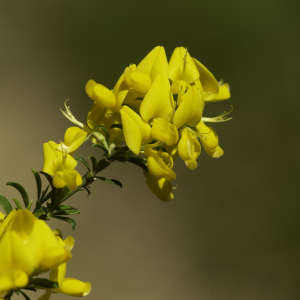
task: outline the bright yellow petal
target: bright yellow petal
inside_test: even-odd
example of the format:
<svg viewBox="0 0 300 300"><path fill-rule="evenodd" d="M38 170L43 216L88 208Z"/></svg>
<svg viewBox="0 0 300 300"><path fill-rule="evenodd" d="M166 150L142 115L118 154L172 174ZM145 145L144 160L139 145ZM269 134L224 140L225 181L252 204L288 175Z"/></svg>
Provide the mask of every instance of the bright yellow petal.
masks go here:
<svg viewBox="0 0 300 300"><path fill-rule="evenodd" d="M187 126L195 127L200 121L202 117L203 105L203 94L196 86L192 86L182 97L182 101L175 113L173 121L173 124L178 128L184 125L189 125Z"/></svg>
<svg viewBox="0 0 300 300"><path fill-rule="evenodd" d="M167 77L163 75L158 75L152 85L141 104L140 109L140 113L143 119L147 122L153 118L162 118L168 116L173 110L173 100L172 95L170 91L170 85Z"/></svg>
<svg viewBox="0 0 300 300"><path fill-rule="evenodd" d="M203 88L204 98L207 101L213 99L218 95L219 91L219 84L212 73L202 64L196 59L194 57L193 60L200 74L200 78L201 84Z"/></svg>
<svg viewBox="0 0 300 300"><path fill-rule="evenodd" d="M228 83L226 83L222 84L219 88L219 92L218 95L213 99L209 101L212 102L213 102L225 100L229 99L231 96L230 91L230 87Z"/></svg>
<svg viewBox="0 0 300 300"><path fill-rule="evenodd" d="M57 267L52 269L49 277L51 281L56 281L58 282L58 286L61 287L65 278L66 270L66 263L62 263Z"/></svg>
<svg viewBox="0 0 300 300"><path fill-rule="evenodd" d="M85 296L89 294L91 290L91 283L87 282L83 282L79 280L71 278L65 278L61 287L61 288L54 290L60 293L61 293L75 297L80 297Z"/></svg>
<svg viewBox="0 0 300 300"><path fill-rule="evenodd" d="M151 79L149 75L142 73L136 72L131 75L131 88L140 92L144 94L148 91L151 85Z"/></svg>
<svg viewBox="0 0 300 300"><path fill-rule="evenodd" d="M151 131L151 136L155 139L163 142L170 146L174 145L178 140L178 131L174 124L168 122L163 119L154 119L153 125Z"/></svg>
<svg viewBox="0 0 300 300"><path fill-rule="evenodd" d="M180 157L185 161L186 165L189 169L194 169L197 167L197 163L196 159L197 159L201 152L201 148L200 144L195 136L191 134L185 129L181 131L181 138L178 144L178 152Z"/></svg>
<svg viewBox="0 0 300 300"><path fill-rule="evenodd" d="M122 122L124 136L127 144L130 150L136 154L139 154L140 149L142 144L151 141L151 129L150 125L144 122L139 115L134 112L133 110L126 106L123 106L121 110L120 109Z"/></svg>
<svg viewBox="0 0 300 300"><path fill-rule="evenodd" d="M94 101L96 101L97 98L94 92L94 89L97 84L94 80L89 80L86 85L85 90L88 96Z"/></svg>
<svg viewBox="0 0 300 300"><path fill-rule="evenodd" d="M184 47L176 47L171 57L169 64L169 77L173 82L177 80L183 80L189 83L192 83L200 77L199 71L198 70L193 60L190 55ZM184 60L186 53L187 55L186 60L187 62L185 68L185 73L183 73L184 69Z"/></svg>
<svg viewBox="0 0 300 300"><path fill-rule="evenodd" d="M116 102L116 97L114 93L110 90L104 86L100 84L97 84L94 88L94 90L96 102L108 108L113 109L115 108Z"/></svg>
<svg viewBox="0 0 300 300"><path fill-rule="evenodd" d="M124 74L122 74L116 84L113 90L113 93L116 97L115 109L114 110L118 113L124 100L126 96L129 91L129 86L125 83L124 78Z"/></svg>
<svg viewBox="0 0 300 300"><path fill-rule="evenodd" d="M163 75L167 77L168 77L168 63L164 48L165 47L159 46L157 46L143 59L137 67L136 71L142 73L144 73L150 76L152 82L155 82L154 81L158 75Z"/></svg>
<svg viewBox="0 0 300 300"><path fill-rule="evenodd" d="M78 186L82 183L82 179L79 173L75 170L64 170L63 171L59 171L56 175L63 181L64 181L69 188L73 190L76 190Z"/></svg>
<svg viewBox="0 0 300 300"><path fill-rule="evenodd" d="M99 126L102 120L102 115L105 109L106 109L103 105L96 102L94 102L94 103L91 107L88 113L87 119L87 123L90 128L93 129L94 129L94 124L96 127Z"/></svg>

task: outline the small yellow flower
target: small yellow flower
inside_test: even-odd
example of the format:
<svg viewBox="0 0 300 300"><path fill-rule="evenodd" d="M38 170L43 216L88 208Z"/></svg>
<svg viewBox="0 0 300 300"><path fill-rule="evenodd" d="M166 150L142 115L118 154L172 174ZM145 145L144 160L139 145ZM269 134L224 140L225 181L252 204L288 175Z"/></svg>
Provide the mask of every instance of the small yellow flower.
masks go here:
<svg viewBox="0 0 300 300"><path fill-rule="evenodd" d="M178 131L174 124L170 123L164 119L157 118L159 119L154 119L151 131L151 136L155 139L164 142L166 145L171 146L178 142Z"/></svg>
<svg viewBox="0 0 300 300"><path fill-rule="evenodd" d="M144 154L147 158L147 164L149 172L156 177L160 178L164 178L169 181L172 181L176 179L176 173L172 170L173 166L173 160L171 156L168 153L160 151L156 151L149 148L150 149L145 149Z"/></svg>
<svg viewBox="0 0 300 300"><path fill-rule="evenodd" d="M132 152L139 155L140 149L142 144L150 143L152 139L151 136L151 128L149 124L144 122L140 116L127 106L123 106L121 110L120 109L122 122L123 131L127 145Z"/></svg>
<svg viewBox="0 0 300 300"><path fill-rule="evenodd" d="M170 201L174 198L174 194L172 193L173 187L172 188L172 183L165 178L158 178L148 172L147 174L145 171L146 181L147 185L150 191L157 196L157 198L164 202Z"/></svg>
<svg viewBox="0 0 300 300"><path fill-rule="evenodd" d="M43 147L44 151L44 162L43 171L55 177L53 179L53 185L57 188L63 188L66 184L71 190L76 190L78 186L82 183L82 179L79 173L74 169L77 165L77 161L71 156L65 152L61 152L57 150L58 146L55 142L49 141L48 143L44 143Z"/></svg>
<svg viewBox="0 0 300 300"><path fill-rule="evenodd" d="M201 134L200 139L205 151L208 155L212 157L217 158L221 157L224 153L224 152L220 146L219 147L219 142L218 137L216 133L213 129L202 122L200 122L196 127L197 131Z"/></svg>
<svg viewBox="0 0 300 300"><path fill-rule="evenodd" d="M198 165L196 160L200 154L201 152L201 148L200 144L195 136L185 129L184 128L181 132L181 138L178 144L178 151L179 155L185 162L186 166L190 169L195 169Z"/></svg>
<svg viewBox="0 0 300 300"><path fill-rule="evenodd" d="M231 96L230 91L230 87L228 83L221 83L219 87L219 92L216 97L215 97L209 102L213 102L225 100L229 99Z"/></svg>

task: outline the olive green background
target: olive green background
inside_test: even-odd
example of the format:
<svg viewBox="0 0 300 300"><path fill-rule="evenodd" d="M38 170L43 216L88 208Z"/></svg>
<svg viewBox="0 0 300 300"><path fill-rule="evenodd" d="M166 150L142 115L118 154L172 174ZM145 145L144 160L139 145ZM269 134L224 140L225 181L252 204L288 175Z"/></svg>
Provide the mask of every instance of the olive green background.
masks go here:
<svg viewBox="0 0 300 300"><path fill-rule="evenodd" d="M204 116L212 117L234 106L233 121L213 125L217 132L225 155L220 159L212 159L203 151L198 160L198 168L194 171L188 170L180 159L176 160L177 184L174 201L167 203L160 202L148 190L141 170L133 165L115 162L103 175L123 181L123 188L97 181L91 186L92 195L86 198L86 192L79 193L68 202L83 212L77 217L78 227L73 233L67 223L50 221L51 228L61 227L65 236L72 234L76 240L73 259L68 265L67 276L93 282L93 289L87 299L108 300L202 300L290 300L299 299L300 254L300 209L298 192L299 180L299 60L300 46L298 1L287 0L179 1L59 1L55 0L7 1L1 0L0 5L0 118L1 126L0 193L9 198L20 198L19 193L4 184L12 180L22 183L27 189L31 197L36 197L35 184L30 168L41 170L43 163L42 144L50 140L59 141L71 123L60 114L64 100L69 98L72 111L78 119L84 122L92 102L86 95L84 89L86 82L91 78L111 89L127 65L138 62L157 45L164 46L169 57L176 46L184 46L218 78L231 84L232 98L228 101L207 105ZM76 154L87 158L91 154L100 156L101 151L86 143ZM52 295L53 299L65 299L65 295ZM79 166L80 173L84 174L84 168Z"/></svg>

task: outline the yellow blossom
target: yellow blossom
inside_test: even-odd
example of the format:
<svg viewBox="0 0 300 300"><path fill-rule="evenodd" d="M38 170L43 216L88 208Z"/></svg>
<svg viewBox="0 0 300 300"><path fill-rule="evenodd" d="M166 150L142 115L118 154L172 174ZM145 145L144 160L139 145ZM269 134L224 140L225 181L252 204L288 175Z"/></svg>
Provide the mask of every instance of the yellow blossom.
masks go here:
<svg viewBox="0 0 300 300"><path fill-rule="evenodd" d="M219 86L219 92L216 97L215 97L211 100L209 101L212 102L213 102L225 100L229 99L231 97L229 84L228 83L224 83Z"/></svg>
<svg viewBox="0 0 300 300"><path fill-rule="evenodd" d="M150 125L144 122L140 116L127 106L123 106L121 110L120 109L122 122L123 131L127 145L132 152L138 155L142 144L150 143L152 139L151 136L151 129Z"/></svg>
<svg viewBox="0 0 300 300"><path fill-rule="evenodd" d="M172 192L173 188L172 187L172 183L165 178L160 178L156 177L150 173L146 173L145 171L146 181L147 185L151 192L157 196L157 198L164 202L170 201L174 198L174 194Z"/></svg>
<svg viewBox="0 0 300 300"><path fill-rule="evenodd" d="M212 157L217 158L221 157L224 153L224 152L220 146L219 147L219 142L218 137L216 133L213 129L202 122L200 122L196 127L197 131L201 134L200 139L206 153Z"/></svg>
<svg viewBox="0 0 300 300"><path fill-rule="evenodd" d="M197 167L197 163L196 159L197 159L201 152L201 147L199 142L196 137L192 134L186 129L181 130L181 138L178 144L178 151L179 155L185 162L186 166L190 169L194 169Z"/></svg>
<svg viewBox="0 0 300 300"><path fill-rule="evenodd" d="M147 164L149 172L156 177L160 178L164 178L169 181L172 181L176 179L176 173L172 170L173 166L173 160L171 156L166 152L158 151L153 150L149 148L150 149L145 149L144 154L147 158Z"/></svg>
<svg viewBox="0 0 300 300"><path fill-rule="evenodd" d="M44 143L43 147L44 151L44 162L43 171L53 176L54 176L53 181L53 185L57 188L63 188L66 184L71 190L76 190L78 186L82 183L82 179L79 173L74 169L77 165L77 161L72 157L68 154L64 152L57 151L58 146L55 142L49 141L48 143Z"/></svg>
<svg viewBox="0 0 300 300"><path fill-rule="evenodd" d="M159 119L154 119L151 131L151 136L155 139L163 142L170 146L174 145L178 140L178 131L174 124L170 123L164 119L157 118Z"/></svg>

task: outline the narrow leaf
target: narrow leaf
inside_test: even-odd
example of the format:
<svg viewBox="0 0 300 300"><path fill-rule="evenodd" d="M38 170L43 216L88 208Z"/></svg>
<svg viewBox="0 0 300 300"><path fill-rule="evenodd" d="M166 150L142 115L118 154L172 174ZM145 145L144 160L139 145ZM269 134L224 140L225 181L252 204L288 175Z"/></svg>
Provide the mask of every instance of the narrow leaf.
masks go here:
<svg viewBox="0 0 300 300"><path fill-rule="evenodd" d="M80 157L75 157L75 160L77 160L81 162L85 165L89 172L90 171L91 171L88 163L84 158Z"/></svg>
<svg viewBox="0 0 300 300"><path fill-rule="evenodd" d="M117 128L123 130L123 128L121 124L113 124L110 128L110 129L115 128Z"/></svg>
<svg viewBox="0 0 300 300"><path fill-rule="evenodd" d="M26 209L29 210L30 210L33 203L33 199L32 199Z"/></svg>
<svg viewBox="0 0 300 300"><path fill-rule="evenodd" d="M97 143L95 144L93 144L92 147L97 147L102 149L102 151L103 149L105 153L108 154L108 151L104 145Z"/></svg>
<svg viewBox="0 0 300 300"><path fill-rule="evenodd" d="M77 209L72 207L73 206L65 205L60 205L58 206L57 206L53 212L57 211L61 211L68 210Z"/></svg>
<svg viewBox="0 0 300 300"><path fill-rule="evenodd" d="M101 126L96 127L104 131L105 132L107 144L109 145L109 141L110 137L107 129L105 128L107 127Z"/></svg>
<svg viewBox="0 0 300 300"><path fill-rule="evenodd" d="M36 170L32 169L30 170L32 171L36 181L37 189L37 201L39 201L41 195L42 185L41 178L39 174Z"/></svg>
<svg viewBox="0 0 300 300"><path fill-rule="evenodd" d="M2 206L6 213L8 215L13 209L10 203L7 198L2 195L0 195L0 205Z"/></svg>
<svg viewBox="0 0 300 300"><path fill-rule="evenodd" d="M26 300L31 300L26 293L25 293L21 290L18 291L23 295Z"/></svg>
<svg viewBox="0 0 300 300"><path fill-rule="evenodd" d="M76 221L74 219L66 217L56 216L57 215L53 216L54 218L62 220L69 223L72 227L73 230L75 230L76 226Z"/></svg>
<svg viewBox="0 0 300 300"><path fill-rule="evenodd" d="M47 179L51 187L53 188L52 182L53 180L51 175L42 171L40 173L44 175Z"/></svg>
<svg viewBox="0 0 300 300"><path fill-rule="evenodd" d="M92 162L93 168L93 172L97 164L97 160L95 156L90 156L88 157Z"/></svg>
<svg viewBox="0 0 300 300"><path fill-rule="evenodd" d="M16 182L7 182L6 185L11 186L17 189L20 193L23 199L23 201L26 208L29 204L29 200L28 195L26 191L22 185Z"/></svg>
<svg viewBox="0 0 300 300"><path fill-rule="evenodd" d="M43 278L34 278L32 282L33 285L37 287L49 288L53 289L54 288L58 288L58 282L54 281L51 281L47 279Z"/></svg>
<svg viewBox="0 0 300 300"><path fill-rule="evenodd" d="M23 209L20 203L17 199L14 198L12 199L16 205L17 208L19 209Z"/></svg>
<svg viewBox="0 0 300 300"><path fill-rule="evenodd" d="M70 191L70 188L67 186L63 187L65 188L60 189L51 206L52 206L53 209L62 202L62 201L67 195Z"/></svg>
<svg viewBox="0 0 300 300"><path fill-rule="evenodd" d="M33 215L34 213L34 217L35 215L38 219L38 217L45 214L44 208L42 207L34 211Z"/></svg>
<svg viewBox="0 0 300 300"><path fill-rule="evenodd" d="M34 287L28 286L21 289L33 291L36 292L37 291Z"/></svg>
<svg viewBox="0 0 300 300"><path fill-rule="evenodd" d="M120 186L122 189L122 183L120 181L113 179L103 177L95 176L95 178L97 178L108 183L114 184Z"/></svg>
<svg viewBox="0 0 300 300"><path fill-rule="evenodd" d="M147 160L135 157L126 157L126 161L130 162L140 167L146 171L147 173L148 171L147 164Z"/></svg>
<svg viewBox="0 0 300 300"><path fill-rule="evenodd" d="M81 212L75 209L72 210L58 211L53 212L51 215L54 217L56 215L71 215L80 214Z"/></svg>

